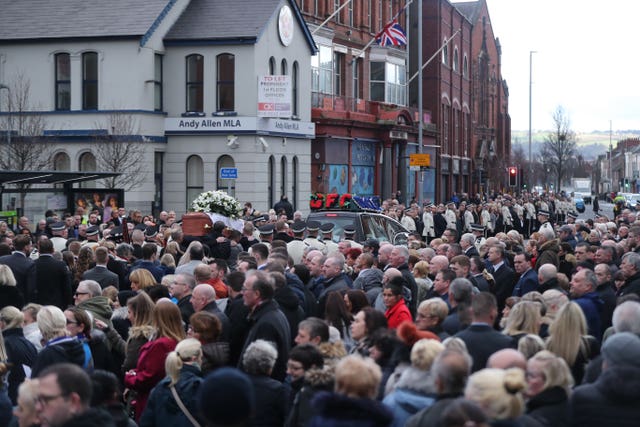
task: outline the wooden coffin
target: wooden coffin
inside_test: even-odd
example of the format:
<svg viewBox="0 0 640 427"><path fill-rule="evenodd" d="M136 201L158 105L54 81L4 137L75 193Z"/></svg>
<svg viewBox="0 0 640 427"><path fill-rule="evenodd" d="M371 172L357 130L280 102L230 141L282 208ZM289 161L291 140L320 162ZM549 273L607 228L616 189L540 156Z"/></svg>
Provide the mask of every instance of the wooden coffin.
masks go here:
<svg viewBox="0 0 640 427"><path fill-rule="evenodd" d="M204 236L208 234L211 229L213 224L209 215L205 213L199 212L192 212L182 215L182 230L185 235L194 236Z"/></svg>

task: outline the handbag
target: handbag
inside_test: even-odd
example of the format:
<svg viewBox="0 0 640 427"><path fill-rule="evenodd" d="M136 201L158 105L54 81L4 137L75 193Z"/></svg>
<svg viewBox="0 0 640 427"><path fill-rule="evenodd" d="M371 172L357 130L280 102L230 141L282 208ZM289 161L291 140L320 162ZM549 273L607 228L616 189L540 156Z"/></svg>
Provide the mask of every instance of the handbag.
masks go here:
<svg viewBox="0 0 640 427"><path fill-rule="evenodd" d="M175 388L175 386L171 386L170 389L175 400L181 410L188 419L193 425L195 427L201 427L199 423L198 422L188 410L180 398Z"/></svg>

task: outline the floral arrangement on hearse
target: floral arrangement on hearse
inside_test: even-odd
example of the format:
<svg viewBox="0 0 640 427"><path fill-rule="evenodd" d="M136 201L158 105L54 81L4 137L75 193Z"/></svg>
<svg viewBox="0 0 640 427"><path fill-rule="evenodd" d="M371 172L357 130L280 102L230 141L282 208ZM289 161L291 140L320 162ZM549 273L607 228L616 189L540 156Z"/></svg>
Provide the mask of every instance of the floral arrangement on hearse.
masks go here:
<svg viewBox="0 0 640 427"><path fill-rule="evenodd" d="M234 220L239 218L242 211L242 206L235 198L220 190L215 191L207 191L202 193L192 202L191 207L195 212L200 212L218 214Z"/></svg>

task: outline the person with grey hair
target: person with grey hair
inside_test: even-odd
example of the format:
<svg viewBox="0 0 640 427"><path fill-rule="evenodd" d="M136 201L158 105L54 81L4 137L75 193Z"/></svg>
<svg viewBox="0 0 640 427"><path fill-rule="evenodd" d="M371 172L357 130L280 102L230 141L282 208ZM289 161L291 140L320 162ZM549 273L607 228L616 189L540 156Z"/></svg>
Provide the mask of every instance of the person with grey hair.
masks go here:
<svg viewBox="0 0 640 427"><path fill-rule="evenodd" d="M283 381L286 375L286 365L292 340L290 332L290 327L285 315L274 300L275 286L274 280L265 272L253 270L247 273L242 289L242 293L244 304L250 311L248 318L251 327L248 332L240 358L240 363L246 351L250 344L257 340L261 339L275 343L278 355L271 377L279 381Z"/></svg>
<svg viewBox="0 0 640 427"><path fill-rule="evenodd" d="M617 298L625 295L632 294L640 295L640 254L635 252L629 252L622 257L620 268L625 278L625 282L618 290L616 294Z"/></svg>
<svg viewBox="0 0 640 427"><path fill-rule="evenodd" d="M344 258L339 254L334 254L334 255L327 257L322 268L322 273L325 279L323 283L323 287L318 296L318 304L317 313L318 317L324 317L325 306L328 294L334 291L344 291L350 288L352 284L351 280L344 272Z"/></svg>
<svg viewBox="0 0 640 427"><path fill-rule="evenodd" d="M566 294L566 292L559 284L557 277L558 271L556 266L552 264L543 264L540 268L537 273L538 280L539 286L537 290L541 294L548 290L554 289L562 292Z"/></svg>
<svg viewBox="0 0 640 427"><path fill-rule="evenodd" d="M619 332L614 335L603 344L602 351L603 358L602 373L593 384L588 384L575 388L570 399L570 417L572 425L585 427L598 426L628 426L637 425L637 421L640 416L640 407L637 403L637 396L640 389L640 338L636 335L629 332Z"/></svg>
<svg viewBox="0 0 640 427"><path fill-rule="evenodd" d="M270 377L278 356L278 352L272 343L261 339L259 339L250 344L247 348L242 358L242 363L243 369L249 376L249 378L254 387L256 399L256 406L253 418L254 422L250 425L275 426L280 426L284 424L288 411L288 395L287 390L284 384Z"/></svg>
<svg viewBox="0 0 640 427"><path fill-rule="evenodd" d="M418 288L413 275L408 265L409 251L407 247L402 245L394 245L389 257L389 265L394 268L398 269L407 283L407 286L411 294L411 298L406 302L412 317L415 317L417 307L418 293Z"/></svg>
<svg viewBox="0 0 640 427"><path fill-rule="evenodd" d="M476 236L471 233L466 233L461 236L459 244L462 249L464 255L468 256L470 258L473 256L479 256L479 252L475 246Z"/></svg>
<svg viewBox="0 0 640 427"><path fill-rule="evenodd" d="M604 343L612 336L617 333L624 332L628 332L640 336L640 303L635 301L625 301L615 308L613 315L612 322L612 327L606 331L603 338ZM588 363L583 380L583 384L595 382L601 373L603 360L602 353Z"/></svg>
<svg viewBox="0 0 640 427"><path fill-rule="evenodd" d="M435 401L408 419L404 427L411 427L440 425L441 414L455 400L463 395L464 389L471 370L472 362L471 358L468 353L455 349L447 348L437 355L431 369L431 374L436 391Z"/></svg>
<svg viewBox="0 0 640 427"><path fill-rule="evenodd" d="M586 318L588 329L588 334L600 340L602 336L602 332L600 314L603 303L596 291L597 285L597 279L595 273L588 269L582 269L574 274L571 281L570 295L574 302L579 305Z"/></svg>
<svg viewBox="0 0 640 427"><path fill-rule="evenodd" d="M193 275L186 273L176 274L172 283L170 284L169 289L171 296L177 300L177 305L180 310L182 319L185 325L188 325L190 316L195 312L194 308L190 300L193 291L196 286L196 280Z"/></svg>
<svg viewBox="0 0 640 427"><path fill-rule="evenodd" d="M442 323L442 327L445 332L451 336L466 328L471 322L470 308L474 290L471 282L465 278L455 278L449 285L448 299L451 309L449 314Z"/></svg>
<svg viewBox="0 0 640 427"><path fill-rule="evenodd" d="M82 280L79 284L74 295L74 301L76 306L89 312L96 318L105 323L110 327L112 327L111 317L113 312L109 298L105 296L102 296L102 289L99 283L93 280Z"/></svg>
<svg viewBox="0 0 640 427"><path fill-rule="evenodd" d="M538 255L534 269L538 270L543 264L552 264L559 268L559 257L558 253L560 250L559 244L554 232L552 229L543 229L539 232L538 247Z"/></svg>

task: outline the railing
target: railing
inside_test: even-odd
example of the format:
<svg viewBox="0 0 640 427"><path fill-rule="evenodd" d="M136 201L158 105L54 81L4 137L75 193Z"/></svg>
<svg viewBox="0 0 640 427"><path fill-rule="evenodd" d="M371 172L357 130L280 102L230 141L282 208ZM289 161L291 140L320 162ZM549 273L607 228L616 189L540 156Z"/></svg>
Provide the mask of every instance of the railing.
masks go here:
<svg viewBox="0 0 640 427"><path fill-rule="evenodd" d="M417 108L413 107L399 105L377 101L370 101L357 98L312 92L311 97L312 108L318 108L324 110L339 112L355 112L376 115L382 111L405 110L410 112L415 123L419 117ZM431 111L427 110L423 110L423 120L427 126L432 125L431 120Z"/></svg>

